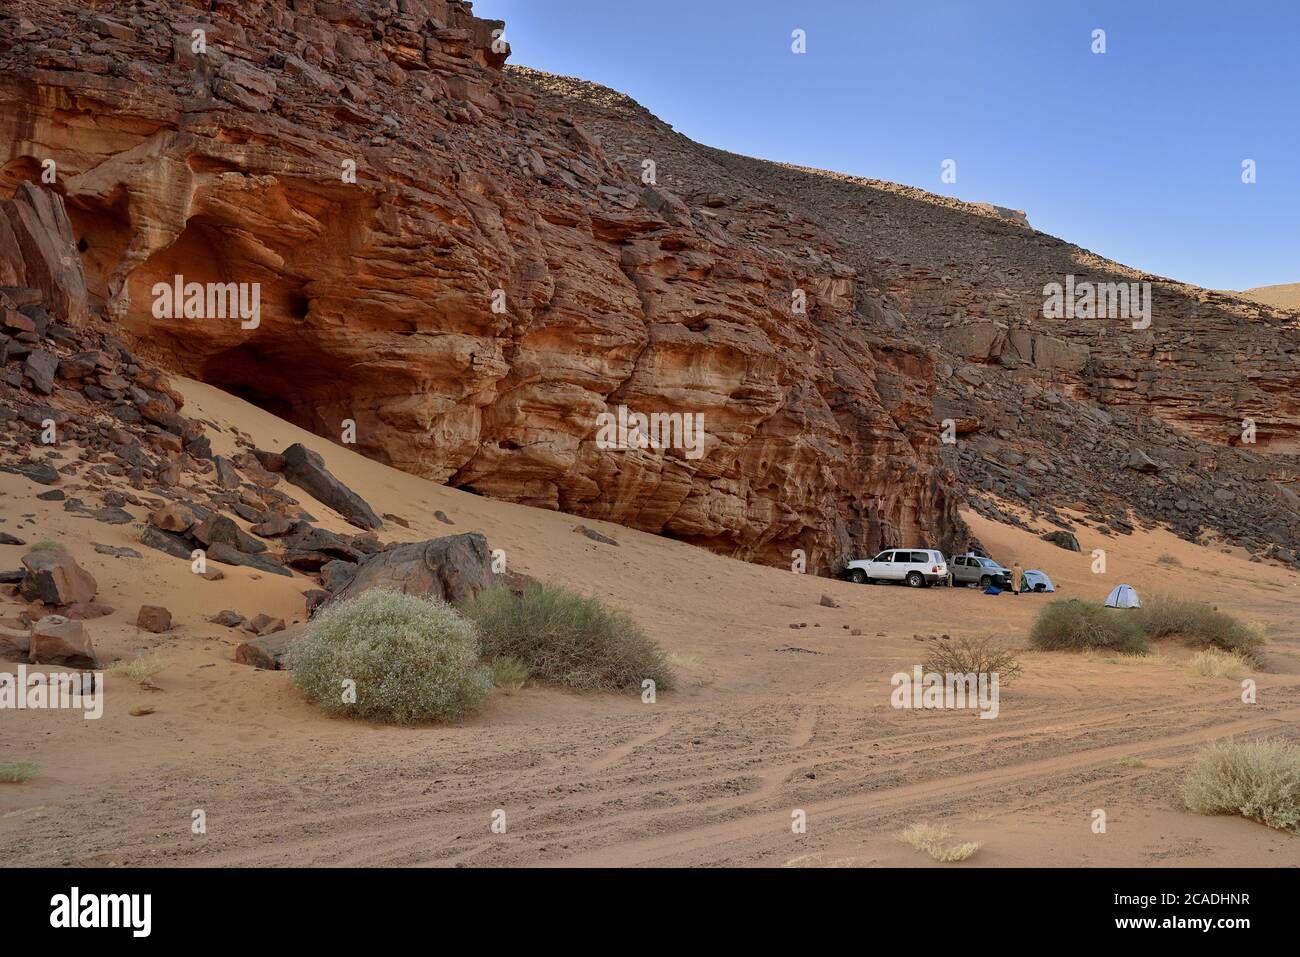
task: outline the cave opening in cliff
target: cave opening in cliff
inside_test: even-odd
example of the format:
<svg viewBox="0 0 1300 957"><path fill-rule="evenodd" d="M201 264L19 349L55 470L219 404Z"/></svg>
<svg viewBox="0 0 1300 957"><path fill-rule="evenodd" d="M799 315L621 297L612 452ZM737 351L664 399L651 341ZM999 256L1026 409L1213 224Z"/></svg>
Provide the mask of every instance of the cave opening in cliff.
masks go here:
<svg viewBox="0 0 1300 957"><path fill-rule="evenodd" d="M318 434L326 434L326 422L319 410L320 401L326 397L337 400L337 385L342 380L341 371L319 354L293 354L253 341L214 354L203 362L199 376L203 381L240 398L280 418Z"/></svg>

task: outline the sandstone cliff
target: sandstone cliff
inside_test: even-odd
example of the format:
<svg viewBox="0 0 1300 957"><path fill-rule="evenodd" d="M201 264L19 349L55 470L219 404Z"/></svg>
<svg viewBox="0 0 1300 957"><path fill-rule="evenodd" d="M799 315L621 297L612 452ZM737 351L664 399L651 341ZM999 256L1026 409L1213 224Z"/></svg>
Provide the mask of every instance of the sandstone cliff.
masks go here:
<svg viewBox="0 0 1300 957"><path fill-rule="evenodd" d="M1300 529L1294 494L1300 433L1296 315L1136 273L1034 230L1009 211L965 204L900 187L751 160L693 144L626 98L593 85L504 66L499 27L456 0L189 4L175 0L85 3L18 1L0 22L0 196L43 179L65 199L85 267L90 306L143 356L236 393L337 442L354 422L356 445L369 456L449 484L674 536L743 558L785 565L802 548L815 572L889 543L966 544L956 509L963 494L993 515L1008 498L1047 512L1076 505L1119 532L1133 520L1166 521L1193 537L1206 527L1259 548L1294 548ZM1155 322L1142 333L1103 321L1042 320L1042 287L1069 274L1155 283ZM706 454L599 448L596 417L624 406L637 412L702 412ZM258 321L156 316L156 285L184 282L258 284ZM1155 472L1127 467L1135 446L1157 459ZM1243 417L1258 423L1256 445L1235 444ZM941 443L944 419L955 422L957 443Z"/></svg>

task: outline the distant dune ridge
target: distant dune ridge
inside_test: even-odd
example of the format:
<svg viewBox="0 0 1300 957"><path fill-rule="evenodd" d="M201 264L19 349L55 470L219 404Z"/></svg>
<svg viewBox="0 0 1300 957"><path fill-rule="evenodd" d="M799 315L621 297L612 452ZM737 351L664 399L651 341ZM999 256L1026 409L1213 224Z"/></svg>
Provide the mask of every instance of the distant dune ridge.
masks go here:
<svg viewBox="0 0 1300 957"><path fill-rule="evenodd" d="M1300 309L1300 283L1290 283L1262 286L1244 290L1240 295L1259 302L1285 309Z"/></svg>

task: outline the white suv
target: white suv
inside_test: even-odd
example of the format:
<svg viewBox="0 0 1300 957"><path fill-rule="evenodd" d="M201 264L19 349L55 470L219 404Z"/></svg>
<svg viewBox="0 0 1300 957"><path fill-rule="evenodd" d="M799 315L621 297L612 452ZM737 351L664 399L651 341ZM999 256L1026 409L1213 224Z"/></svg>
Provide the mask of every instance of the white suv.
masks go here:
<svg viewBox="0 0 1300 957"><path fill-rule="evenodd" d="M870 583L875 581L894 582L904 582L911 587L920 587L946 580L948 570L945 557L940 551L928 549L889 549L880 553L872 559L849 562L845 569L846 578L856 583Z"/></svg>

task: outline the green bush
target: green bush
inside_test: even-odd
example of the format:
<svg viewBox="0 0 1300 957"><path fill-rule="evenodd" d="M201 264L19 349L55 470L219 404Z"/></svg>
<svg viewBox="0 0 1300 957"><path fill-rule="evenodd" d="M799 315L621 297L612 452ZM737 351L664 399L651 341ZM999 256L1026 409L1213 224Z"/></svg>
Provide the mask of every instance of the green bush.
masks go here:
<svg viewBox="0 0 1300 957"><path fill-rule="evenodd" d="M531 583L519 594L502 587L482 592L465 612L479 627L487 656L510 655L525 662L533 676L573 689L606 690L640 688L644 679L653 679L657 691L672 690L676 681L663 652L628 615L608 609L600 600L546 584Z"/></svg>
<svg viewBox="0 0 1300 957"><path fill-rule="evenodd" d="M491 663L491 667L494 685L508 693L512 693L523 687L529 676L529 670L525 662L515 657L508 655L501 655L494 658Z"/></svg>
<svg viewBox="0 0 1300 957"><path fill-rule="evenodd" d="M480 706L492 689L492 671L481 662L480 646L474 626L443 601L372 589L348 601L327 608L307 626L307 633L291 652L292 678L305 694L327 712L400 724L412 724L453 719ZM355 681L355 703L344 700L345 680Z"/></svg>
<svg viewBox="0 0 1300 957"><path fill-rule="evenodd" d="M23 761L0 763L0 782L7 783L23 783L36 776L39 771L39 765L33 762Z"/></svg>
<svg viewBox="0 0 1300 957"><path fill-rule="evenodd" d="M1150 648L1130 610L1108 608L1099 603L1072 598L1052 601L1040 612L1031 629L1030 640L1035 647L1045 650L1068 650L1081 651L1089 649L1106 650L1129 654L1147 654Z"/></svg>
<svg viewBox="0 0 1300 957"><path fill-rule="evenodd" d="M1183 795L1188 809L1201 814L1237 814L1264 824L1300 834L1300 748L1280 738L1243 743L1230 742L1213 744L1195 757L1183 784Z"/></svg>
<svg viewBox="0 0 1300 957"><path fill-rule="evenodd" d="M1176 635L1195 647L1212 647L1241 655L1256 663L1261 663L1263 642L1262 636L1247 625L1206 603L1167 595L1155 595L1144 602L1143 606L1135 611L1137 620L1145 635L1152 640Z"/></svg>

